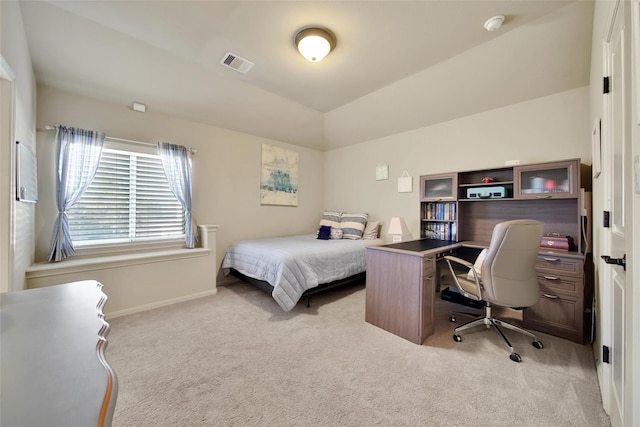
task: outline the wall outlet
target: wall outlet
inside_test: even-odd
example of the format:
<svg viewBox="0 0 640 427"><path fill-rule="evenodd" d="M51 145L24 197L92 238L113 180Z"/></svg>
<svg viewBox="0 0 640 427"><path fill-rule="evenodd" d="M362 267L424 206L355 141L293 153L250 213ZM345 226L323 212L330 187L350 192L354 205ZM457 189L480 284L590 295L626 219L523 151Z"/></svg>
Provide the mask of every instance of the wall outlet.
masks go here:
<svg viewBox="0 0 640 427"><path fill-rule="evenodd" d="M520 163L520 161L518 160L509 160L505 161L505 166L512 166L519 165Z"/></svg>

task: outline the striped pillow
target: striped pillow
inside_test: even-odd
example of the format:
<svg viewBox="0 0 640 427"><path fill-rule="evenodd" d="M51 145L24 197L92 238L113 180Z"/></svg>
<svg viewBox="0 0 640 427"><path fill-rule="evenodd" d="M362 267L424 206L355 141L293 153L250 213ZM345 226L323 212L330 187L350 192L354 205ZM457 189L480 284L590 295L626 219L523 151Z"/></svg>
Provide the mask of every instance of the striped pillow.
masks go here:
<svg viewBox="0 0 640 427"><path fill-rule="evenodd" d="M341 218L340 227L343 231L343 239L361 239L368 219L368 214L357 214L343 213Z"/></svg>
<svg viewBox="0 0 640 427"><path fill-rule="evenodd" d="M333 228L340 228L341 218L342 213L337 211L325 211L320 221L319 226L329 226Z"/></svg>

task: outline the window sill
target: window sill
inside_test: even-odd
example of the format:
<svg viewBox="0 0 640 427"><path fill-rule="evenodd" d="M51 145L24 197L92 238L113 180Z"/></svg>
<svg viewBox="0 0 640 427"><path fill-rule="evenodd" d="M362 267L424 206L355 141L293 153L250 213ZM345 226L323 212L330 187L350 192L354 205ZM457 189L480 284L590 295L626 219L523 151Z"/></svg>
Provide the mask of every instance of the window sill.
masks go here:
<svg viewBox="0 0 640 427"><path fill-rule="evenodd" d="M101 245L84 245L79 244L75 245L75 253L74 258L94 258L108 256L142 253L148 253L160 250L162 251L171 250L185 249L184 238L180 239L166 240L154 240L142 242L132 242Z"/></svg>
<svg viewBox="0 0 640 427"><path fill-rule="evenodd" d="M138 265L207 256L213 251L209 248L199 248L189 249L183 248L181 249L163 250L159 251L121 255L114 255L93 257L73 258L55 263L41 262L43 263L35 263L26 269L26 278L30 279L74 273Z"/></svg>

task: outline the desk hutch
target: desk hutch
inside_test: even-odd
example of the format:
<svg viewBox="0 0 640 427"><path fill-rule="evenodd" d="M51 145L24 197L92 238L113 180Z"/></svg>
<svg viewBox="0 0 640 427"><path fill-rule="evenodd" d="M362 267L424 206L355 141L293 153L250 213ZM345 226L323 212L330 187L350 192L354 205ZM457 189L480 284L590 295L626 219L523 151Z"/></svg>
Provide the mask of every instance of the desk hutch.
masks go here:
<svg viewBox="0 0 640 427"><path fill-rule="evenodd" d="M569 251L540 249L537 267L541 290L540 302L524 311L523 326L582 343L585 336L585 308L590 309L592 292L589 278L590 256L586 254L587 244L583 237L583 214L589 211L581 195L581 187L590 192L590 168L577 159L422 176L420 176L420 239L436 239L473 247L488 245L494 226L499 222L522 218L534 219L543 222L545 234L568 235L575 244ZM376 274L371 274L384 257L398 257L399 248L406 256L424 255L424 261L416 264L424 277L433 270L428 259L443 252L433 249L426 252L409 250L404 251L402 246L387 245L376 249L368 248L367 309L371 308L372 313L367 313L367 321L394 315L402 316L395 309L408 309L401 301L394 301L395 308L387 307L380 299ZM421 316L415 323L422 325L419 332L412 332L413 342L422 343L432 328ZM430 296L421 296L420 302L433 300L430 287L423 279L420 284ZM418 307L417 311L429 317L431 308ZM369 305L369 292L376 302ZM449 252L452 248L445 243L441 245ZM387 271L392 265L384 261ZM407 286L396 282L394 286Z"/></svg>

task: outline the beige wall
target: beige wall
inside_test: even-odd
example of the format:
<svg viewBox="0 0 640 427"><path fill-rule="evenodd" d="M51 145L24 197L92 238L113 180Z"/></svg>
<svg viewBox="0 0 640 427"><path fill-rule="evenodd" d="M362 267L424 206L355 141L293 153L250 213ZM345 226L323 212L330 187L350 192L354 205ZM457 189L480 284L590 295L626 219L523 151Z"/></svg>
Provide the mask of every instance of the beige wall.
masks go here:
<svg viewBox="0 0 640 427"><path fill-rule="evenodd" d="M372 217L383 221L383 233L392 216L404 216L414 238L419 238L419 175L499 167L507 160L519 159L522 164L573 158L581 158L584 164L591 164L591 146L589 118L589 87L584 87L435 125L327 152L325 156L325 208L332 209L368 212ZM405 170L413 177L413 193L397 193L397 179ZM380 164L389 164L389 181L375 181L375 167Z"/></svg>
<svg viewBox="0 0 640 427"><path fill-rule="evenodd" d="M325 132L333 148L355 142L363 142L382 136L390 136L411 129L417 129L528 100L541 95L540 90L544 90L544 96L588 85L589 69L582 65L588 63L590 52L588 41L591 33L589 23L593 16L594 3L590 1L575 1L556 11L515 29L504 28L505 32L468 50L454 55L441 62L354 100L325 114ZM522 69L523 62L514 59L525 54L537 58L540 64L539 71L534 78ZM570 33L573 37L557 37L565 32ZM555 71L553 78L546 78L551 69ZM554 64L552 68L547 68L544 64ZM407 45L398 48L412 48Z"/></svg>
<svg viewBox="0 0 640 427"><path fill-rule="evenodd" d="M0 290L19 290L25 288L24 271L33 262L34 240L35 206L29 203L15 201L15 180L14 175L15 141L20 141L35 150L35 80L18 2L0 2L0 41L1 55L15 77L12 82L4 81L2 85L2 98L3 128L0 138L0 168L2 176L0 191L0 216L2 223L0 230L0 244L3 248L0 252L2 276ZM7 120L6 114L13 115L13 119Z"/></svg>
<svg viewBox="0 0 640 427"><path fill-rule="evenodd" d="M227 247L235 240L270 236L309 233L314 232L323 210L323 153L321 152L155 113L150 105L147 113L138 113L125 106L102 102L42 86L38 86L38 129L58 124L102 131L108 136L149 142L168 141L199 150L193 159L193 214L199 224L216 224L220 226L217 235L218 266ZM298 207L260 206L259 192L262 143L291 149L299 153L300 175ZM53 196L55 189L53 182L54 131L38 131L38 156L40 199L36 212L36 261L46 260L51 232L56 210Z"/></svg>

